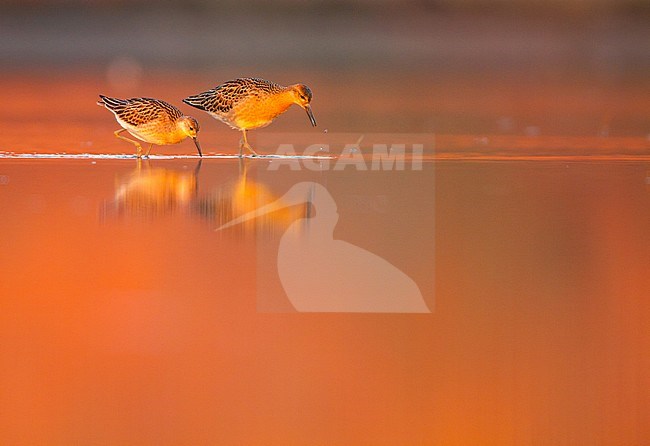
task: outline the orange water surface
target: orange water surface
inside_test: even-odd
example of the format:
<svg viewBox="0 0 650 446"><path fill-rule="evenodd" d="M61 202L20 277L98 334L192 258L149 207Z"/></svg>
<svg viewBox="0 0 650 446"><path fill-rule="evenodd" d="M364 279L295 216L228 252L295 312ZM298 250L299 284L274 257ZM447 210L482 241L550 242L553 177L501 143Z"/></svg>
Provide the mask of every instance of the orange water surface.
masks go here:
<svg viewBox="0 0 650 446"><path fill-rule="evenodd" d="M314 90L313 108L320 127L312 130L303 111L291 109L269 128L251 132L250 140L261 153L276 153L282 144L294 144L297 152L312 144L326 144L332 159L306 160L195 158L192 142L154 149L153 154L192 157L136 161L118 156L135 152L112 134L118 127L110 113L94 104L98 94L154 96L181 105L180 99L233 76L226 68L210 73L148 71L136 85L112 85L101 70L9 73L1 82L2 96L0 156L0 445L132 444L136 445L227 444L294 445L638 445L650 443L650 180L647 83L603 84L597 80L551 79L541 84L518 78L461 77L412 73L404 83L398 70L366 77L349 70L333 78L318 72L269 72L267 77L286 83L302 80ZM285 291L278 265L281 240L295 220L319 218L318 205L293 205L221 231L215 230L230 220L279 199L301 181L323 186L336 204L339 217L332 237L388 262L416 284L429 313L299 312ZM200 121L204 154L236 154L239 133L186 106ZM394 164L372 164L375 144L406 143L403 171ZM314 263L313 287L326 287L340 278ZM368 287L361 270L340 270L361 278L348 289L352 300ZM347 152L347 164L335 168L346 145L359 142L359 152ZM42 159L32 156L63 153L77 157ZM413 144L422 144L422 156L413 151Z"/></svg>

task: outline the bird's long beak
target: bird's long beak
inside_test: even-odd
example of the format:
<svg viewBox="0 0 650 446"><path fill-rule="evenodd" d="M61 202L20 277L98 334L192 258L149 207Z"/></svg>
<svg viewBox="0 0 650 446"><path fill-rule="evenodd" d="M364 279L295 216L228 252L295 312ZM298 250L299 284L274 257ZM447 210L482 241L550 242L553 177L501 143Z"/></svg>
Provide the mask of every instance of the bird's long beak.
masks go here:
<svg viewBox="0 0 650 446"><path fill-rule="evenodd" d="M312 112L310 104L306 104L303 108L305 109L312 125L313 126L315 127L317 125L316 122L316 121Z"/></svg>
<svg viewBox="0 0 650 446"><path fill-rule="evenodd" d="M202 153L200 145L198 140L195 136L194 138L192 138L195 144L198 151L200 157L202 157Z"/></svg>

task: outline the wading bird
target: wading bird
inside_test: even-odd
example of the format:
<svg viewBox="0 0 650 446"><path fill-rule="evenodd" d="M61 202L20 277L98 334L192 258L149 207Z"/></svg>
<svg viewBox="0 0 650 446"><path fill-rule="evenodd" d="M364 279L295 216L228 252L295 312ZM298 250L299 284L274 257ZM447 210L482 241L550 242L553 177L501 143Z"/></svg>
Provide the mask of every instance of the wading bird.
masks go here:
<svg viewBox="0 0 650 446"><path fill-rule="evenodd" d="M149 155L153 144L161 145L176 144L188 137L192 138L201 157L202 155L201 149L197 137L199 125L196 119L185 115L176 107L164 101L150 98L142 98L120 99L100 95L100 100L97 104L106 108L114 114L117 121L123 128L114 132L115 136L136 145L138 159L142 156L143 149L139 142L120 135L122 132L126 131L138 139L151 144L145 155Z"/></svg>
<svg viewBox="0 0 650 446"><path fill-rule="evenodd" d="M228 81L214 88L187 98L183 100L186 104L207 112L212 116L233 128L242 131L243 136L240 142L239 153L240 158L244 148L250 151L253 155L257 155L247 140L247 130L268 126L278 116L283 113L293 104L297 104L306 111L312 125L316 127L316 121L313 115L310 104L312 97L310 88L302 84L297 84L286 87L267 80L256 78L240 78Z"/></svg>

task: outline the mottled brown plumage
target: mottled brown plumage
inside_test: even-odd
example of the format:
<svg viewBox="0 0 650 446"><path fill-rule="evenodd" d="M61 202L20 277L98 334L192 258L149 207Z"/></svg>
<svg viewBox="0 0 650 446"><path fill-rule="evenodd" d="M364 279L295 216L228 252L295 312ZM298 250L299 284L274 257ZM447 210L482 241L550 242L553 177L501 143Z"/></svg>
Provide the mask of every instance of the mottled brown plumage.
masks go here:
<svg viewBox="0 0 650 446"><path fill-rule="evenodd" d="M203 156L197 138L199 127L198 122L193 118L185 115L176 107L164 101L151 98L142 98L120 99L100 95L100 100L97 104L104 107L113 112L117 121L123 128L115 132L116 137L132 143L136 145L138 158L142 155L142 148L138 142L119 135L125 130L140 140L153 144L163 145L179 143L190 136L194 141L200 156ZM151 145L146 153L147 157L151 149Z"/></svg>
<svg viewBox="0 0 650 446"><path fill-rule="evenodd" d="M167 119L174 121L184 115L178 108L166 102L151 98L142 98L120 99L100 95L101 100L101 104L113 112L117 117L131 125L135 126L147 123L155 119Z"/></svg>
<svg viewBox="0 0 650 446"><path fill-rule="evenodd" d="M247 141L246 131L248 130L267 126L279 115L283 113L293 104L297 104L306 111L312 124L316 125L310 106L312 92L306 85L297 84L286 87L267 80L256 78L241 78L228 81L214 88L182 100L187 104L204 111L233 128L242 131L243 137L240 147L240 156L242 156L242 148L245 148L256 154Z"/></svg>
<svg viewBox="0 0 650 446"><path fill-rule="evenodd" d="M194 96L191 96L183 100L185 103L210 113L228 113L237 104L242 100L254 98L261 99L270 95L282 93L285 88L273 82L257 78L242 78L234 80L228 81L212 89Z"/></svg>

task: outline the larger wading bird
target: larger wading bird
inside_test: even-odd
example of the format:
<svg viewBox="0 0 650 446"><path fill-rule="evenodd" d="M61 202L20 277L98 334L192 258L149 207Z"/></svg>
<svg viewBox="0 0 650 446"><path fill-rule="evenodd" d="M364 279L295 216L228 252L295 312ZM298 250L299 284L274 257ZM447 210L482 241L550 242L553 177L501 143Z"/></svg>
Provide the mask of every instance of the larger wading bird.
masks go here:
<svg viewBox="0 0 650 446"><path fill-rule="evenodd" d="M183 100L186 104L207 112L213 117L235 129L242 131L243 135L238 152L241 158L244 147L254 155L258 155L247 141L247 130L268 126L278 116L283 113L293 104L297 104L306 111L312 125L316 127L316 121L313 115L310 104L312 97L311 89L303 84L297 84L286 87L267 80L256 78L241 78L228 81L210 90L191 96Z"/></svg>

